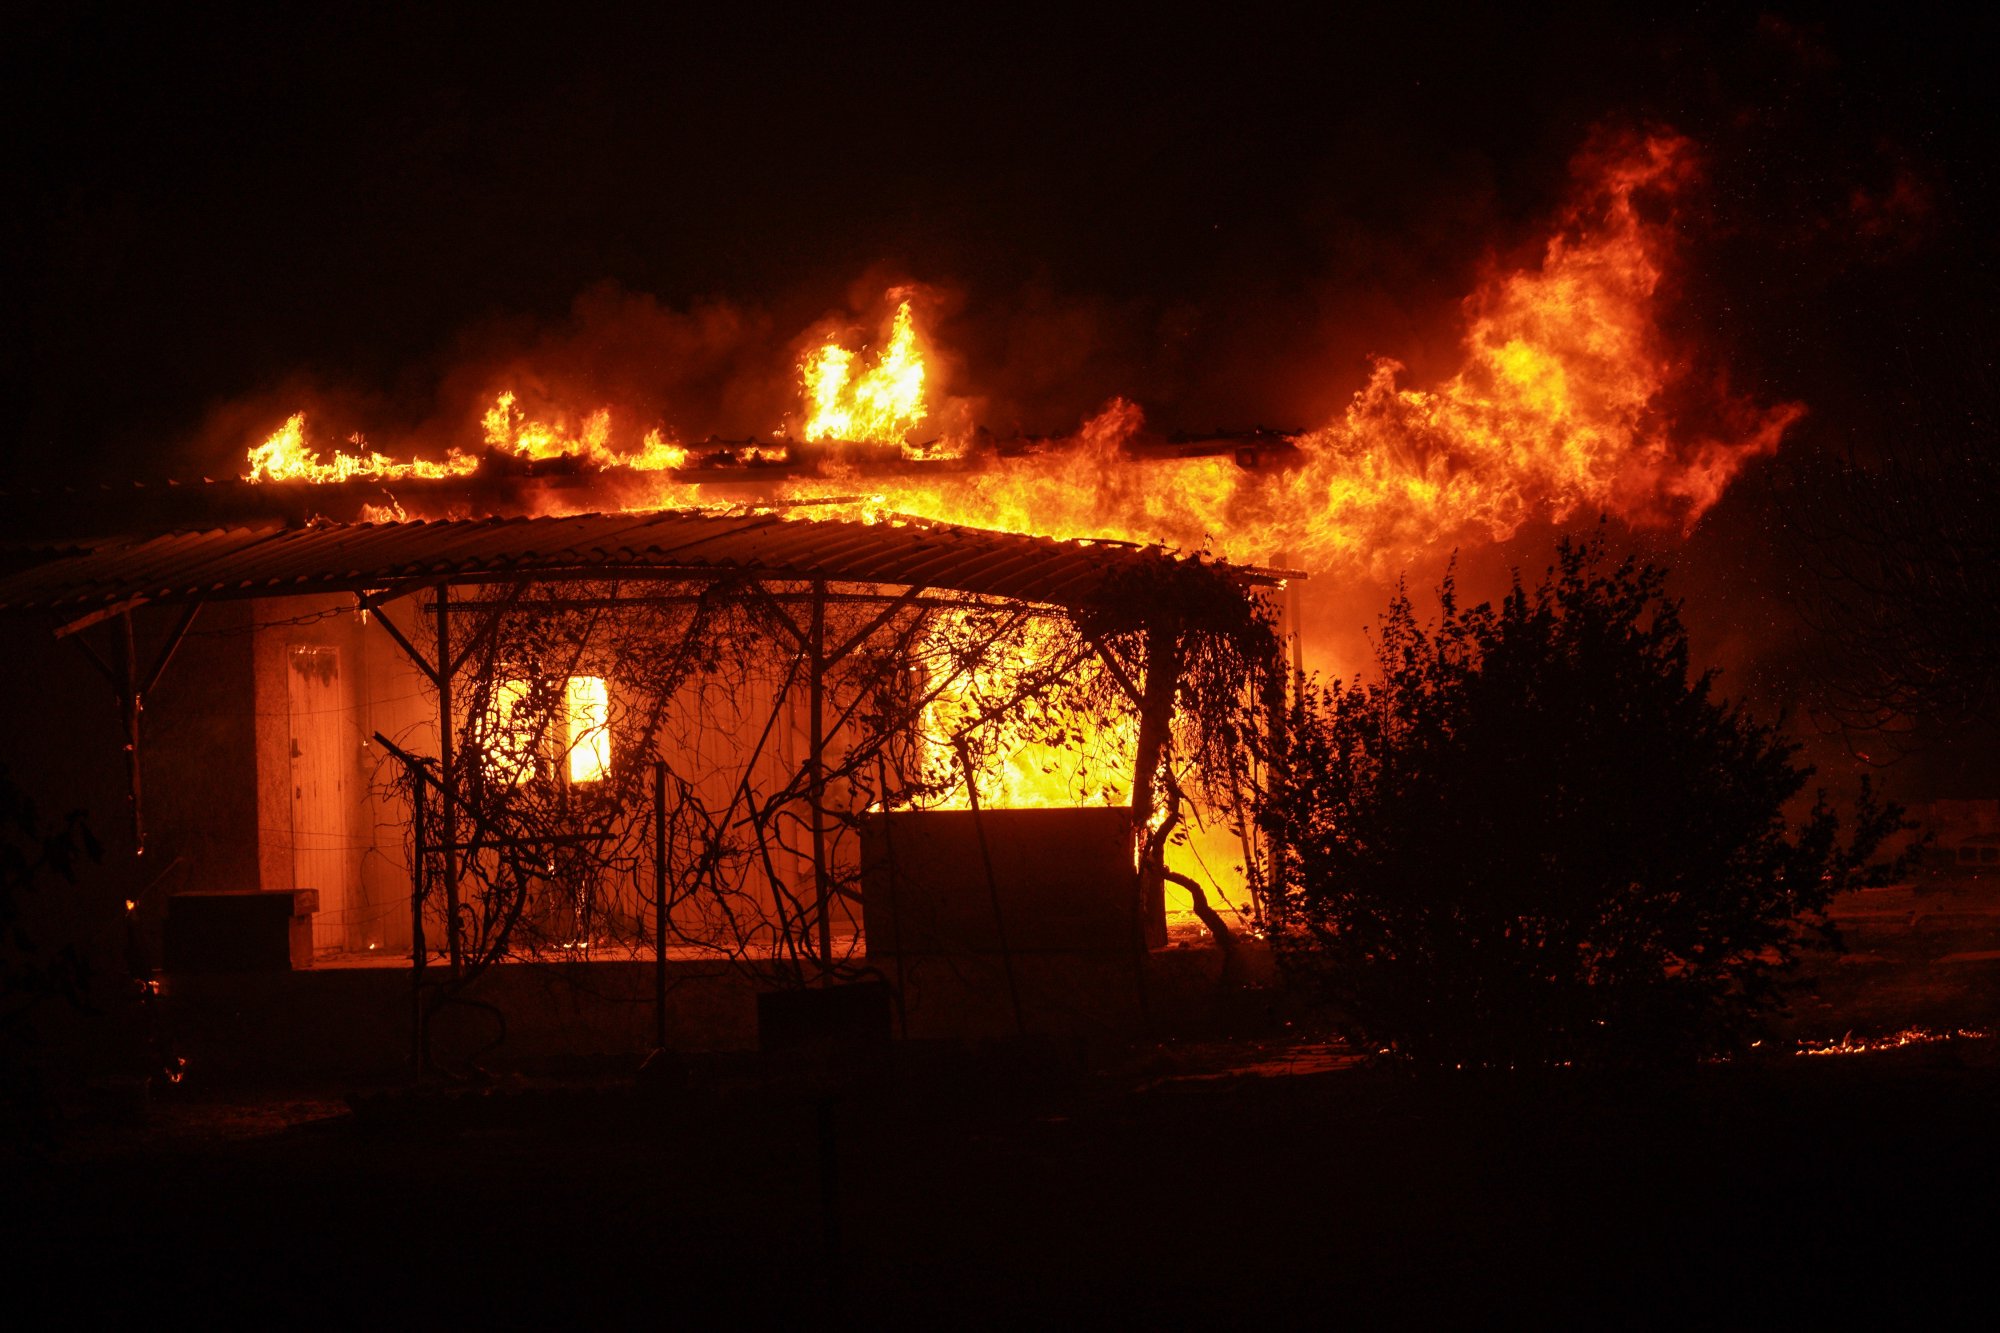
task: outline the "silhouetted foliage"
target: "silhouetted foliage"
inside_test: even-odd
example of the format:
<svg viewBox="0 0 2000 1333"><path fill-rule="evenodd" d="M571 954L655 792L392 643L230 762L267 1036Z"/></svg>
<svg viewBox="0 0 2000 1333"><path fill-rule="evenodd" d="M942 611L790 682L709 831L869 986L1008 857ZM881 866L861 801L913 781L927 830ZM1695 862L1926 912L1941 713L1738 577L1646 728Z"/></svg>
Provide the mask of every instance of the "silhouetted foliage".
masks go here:
<svg viewBox="0 0 2000 1333"><path fill-rule="evenodd" d="M0 768L0 998L0 1034L12 1034L33 1007L46 1000L80 1003L86 980L86 966L72 943L48 950L36 938L28 920L29 899L49 876L74 883L80 862L99 858L99 848L81 812L73 812L56 825L43 824L32 800Z"/></svg>
<svg viewBox="0 0 2000 1333"><path fill-rule="evenodd" d="M1869 860L1901 816L1863 793L1849 840L1822 794L1800 827L1788 827L1784 808L1811 777L1792 742L1713 695L1713 673L1691 676L1687 638L1659 568L1607 561L1601 541L1564 545L1540 586L1516 585L1501 604L1461 608L1447 578L1436 625L1422 625L1405 593L1393 601L1378 638L1378 681L1305 688L1279 752L1261 818L1281 849L1282 872L1268 899L1273 936L1285 960L1323 984L1357 1039L1431 1064L1512 1064L1677 1058L1727 1045L1778 998L1778 981L1802 945L1832 936L1822 912L1831 894L1887 874Z"/></svg>
<svg viewBox="0 0 2000 1333"><path fill-rule="evenodd" d="M30 1075L24 1057L33 1010L50 1001L83 1007L89 969L73 941L53 947L38 937L34 924L33 899L51 878L73 884L81 861L98 859L99 849L81 812L73 812L55 825L44 824L33 802L0 767L0 1119L11 1128L41 1116L39 1081Z"/></svg>

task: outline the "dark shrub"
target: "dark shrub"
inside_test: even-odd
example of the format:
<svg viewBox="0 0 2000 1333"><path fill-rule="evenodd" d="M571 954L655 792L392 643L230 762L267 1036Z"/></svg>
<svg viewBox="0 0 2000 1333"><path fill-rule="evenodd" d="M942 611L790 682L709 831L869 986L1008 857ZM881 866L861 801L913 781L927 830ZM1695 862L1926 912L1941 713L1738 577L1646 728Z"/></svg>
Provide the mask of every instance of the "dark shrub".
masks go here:
<svg viewBox="0 0 2000 1333"><path fill-rule="evenodd" d="M1791 742L1714 695L1712 673L1692 677L1678 604L1663 597L1663 571L1628 560L1610 567L1600 542L1565 544L1540 586L1516 585L1500 605L1461 609L1447 579L1435 627L1421 625L1406 594L1393 601L1378 638L1379 680L1306 689L1278 756L1261 820L1283 849L1283 873L1269 903L1275 941L1289 964L1324 986L1358 1040L1429 1063L1491 1065L1682 1058L1740 1040L1802 945L1830 935L1822 913L1831 894L1887 874L1868 860L1901 818L1863 794L1849 841L1823 796L1796 829L1783 812L1811 775Z"/></svg>

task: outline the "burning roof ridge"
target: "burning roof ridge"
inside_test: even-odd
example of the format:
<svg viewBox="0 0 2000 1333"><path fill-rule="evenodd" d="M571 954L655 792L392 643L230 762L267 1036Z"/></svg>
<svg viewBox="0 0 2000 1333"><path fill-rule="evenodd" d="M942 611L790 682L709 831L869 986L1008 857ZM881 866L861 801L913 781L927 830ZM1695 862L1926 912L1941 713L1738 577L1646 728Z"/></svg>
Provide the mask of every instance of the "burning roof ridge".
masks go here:
<svg viewBox="0 0 2000 1333"><path fill-rule="evenodd" d="M883 518L898 527L967 533L1052 546L1083 548L1107 547L1133 551L1158 551L1176 559L1204 559L1204 552L1188 552L1165 542L1140 542L1105 536L1059 537L943 520L903 511L882 510L878 520L848 517L790 518L790 511L802 508L864 503L861 497L822 497L803 501L728 507L671 506L642 509L589 510L557 515L495 515L362 520L342 520L317 515L302 525L276 525L297 528L409 528L427 524L458 525L536 523L629 517L642 521L659 518L733 520L756 518L847 526L873 526ZM250 529L256 525L230 525Z"/></svg>
<svg viewBox="0 0 2000 1333"><path fill-rule="evenodd" d="M339 482L316 482L299 479L253 481L241 476L170 476L72 479L52 484L0 485L0 500L167 489L229 489L253 485L310 489L345 486L357 489L380 489L387 485L434 485L442 489L465 484L473 477L385 477L361 473ZM1308 430L1258 425L1243 428L1218 426L1207 429L1142 430L1120 445L1122 451L1140 458L1171 451L1183 456L1209 453L1224 454L1255 447L1287 448L1312 433ZM711 433L693 446L720 452L752 448L794 448L820 454L897 452L929 449L954 438L948 435L897 444L871 439L808 439L788 435L736 438ZM1070 448L1082 442L1081 430L1045 432L1015 431L1003 436L981 425L968 434L969 454L985 449L1007 454L1024 446ZM527 477L562 470L559 464L585 462L585 454L567 450L543 458L523 459L485 449L478 451L483 466ZM622 461L592 466L589 470L600 474L651 473ZM704 470L698 461L664 472L691 475ZM959 462L959 457L905 459L914 463Z"/></svg>

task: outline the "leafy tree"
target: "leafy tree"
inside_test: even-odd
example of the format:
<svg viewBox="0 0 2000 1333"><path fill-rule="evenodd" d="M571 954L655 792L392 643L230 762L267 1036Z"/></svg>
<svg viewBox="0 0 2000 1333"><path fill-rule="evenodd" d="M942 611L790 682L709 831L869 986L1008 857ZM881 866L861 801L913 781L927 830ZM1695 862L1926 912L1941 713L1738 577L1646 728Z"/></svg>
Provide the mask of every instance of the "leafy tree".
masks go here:
<svg viewBox="0 0 2000 1333"><path fill-rule="evenodd" d="M1377 638L1379 680L1306 688L1278 751L1259 817L1279 848L1282 873L1266 892L1273 937L1286 961L1323 984L1357 1039L1435 1065L1672 1059L1728 1044L1779 997L1779 980L1803 945L1833 937L1822 912L1831 894L1887 875L1871 856L1902 819L1863 790L1850 839L1822 793L1800 827L1788 826L1784 809L1810 778L1794 744L1715 696L1713 673L1691 675L1687 637L1660 568L1607 561L1601 540L1563 544L1544 581L1531 589L1516 580L1502 604L1461 608L1448 577L1434 628L1420 623L1406 592L1393 600Z"/></svg>

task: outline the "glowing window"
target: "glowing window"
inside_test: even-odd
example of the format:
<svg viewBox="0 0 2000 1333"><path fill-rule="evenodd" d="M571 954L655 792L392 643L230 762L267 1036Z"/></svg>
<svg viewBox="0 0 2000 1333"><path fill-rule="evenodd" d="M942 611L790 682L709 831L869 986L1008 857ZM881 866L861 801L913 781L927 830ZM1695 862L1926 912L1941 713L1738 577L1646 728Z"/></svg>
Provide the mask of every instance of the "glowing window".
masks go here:
<svg viewBox="0 0 2000 1333"><path fill-rule="evenodd" d="M526 680L505 680L494 686L486 761L493 780L518 786L529 782L538 772L537 736L544 730L531 702L534 687ZM563 694L562 754L566 755L569 780L573 783L597 782L608 774L611 758L608 687L604 678L579 676L567 679ZM543 735L540 753L554 759L554 734Z"/></svg>
<svg viewBox="0 0 2000 1333"><path fill-rule="evenodd" d="M497 684L492 697L492 715L486 757L489 776L496 782L517 786L526 783L536 774L536 765L533 751L534 729L529 711L522 707L532 691L529 682L522 680L507 680Z"/></svg>
<svg viewBox="0 0 2000 1333"><path fill-rule="evenodd" d="M605 679L598 677L580 676L568 678L565 692L566 736L570 782L575 783L595 782L605 777L610 767L609 697Z"/></svg>

